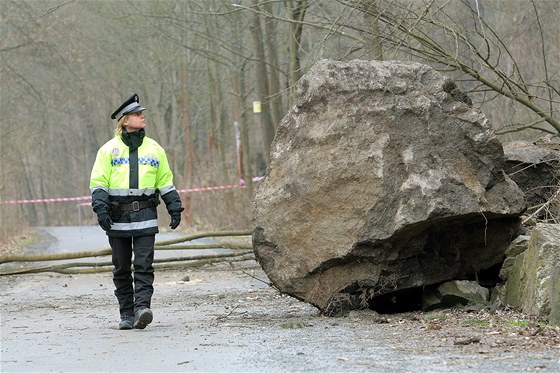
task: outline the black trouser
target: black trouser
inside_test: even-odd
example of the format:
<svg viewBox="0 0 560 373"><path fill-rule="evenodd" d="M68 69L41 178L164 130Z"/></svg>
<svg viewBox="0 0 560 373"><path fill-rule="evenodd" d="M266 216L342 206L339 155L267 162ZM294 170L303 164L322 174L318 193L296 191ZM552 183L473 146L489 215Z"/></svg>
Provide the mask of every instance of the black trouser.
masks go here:
<svg viewBox="0 0 560 373"><path fill-rule="evenodd" d="M113 237L109 236L109 242L112 249L112 262L114 266L113 273L113 281L116 287L115 294L118 300L121 315L132 315L137 311L143 308L150 308L153 291L154 271L153 264L155 235L147 235L149 236L127 237ZM133 284L133 277L131 268L131 264L134 264L134 287ZM132 255L134 252L134 261L132 262Z"/></svg>

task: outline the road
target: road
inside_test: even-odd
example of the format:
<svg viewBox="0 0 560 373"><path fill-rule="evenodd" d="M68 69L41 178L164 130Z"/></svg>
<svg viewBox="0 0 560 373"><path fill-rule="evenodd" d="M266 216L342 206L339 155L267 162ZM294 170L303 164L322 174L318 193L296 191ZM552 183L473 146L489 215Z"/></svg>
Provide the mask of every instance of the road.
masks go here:
<svg viewBox="0 0 560 373"><path fill-rule="evenodd" d="M1 311L1 342L0 371L5 372L168 372L180 371L207 372L494 372L560 371L559 342L549 343L550 336L538 343L524 336L521 329L466 325L451 314L381 316L367 311L354 313L344 318L325 318L312 306L280 294L266 284L267 278L253 260L232 264L215 264L207 267L157 271L153 302L154 322L143 330L118 331L118 311L110 273L71 275L44 273L0 277ZM48 245L48 251L92 249L105 246L105 236L95 227L43 228L55 238ZM170 237L162 234L159 239Z"/></svg>

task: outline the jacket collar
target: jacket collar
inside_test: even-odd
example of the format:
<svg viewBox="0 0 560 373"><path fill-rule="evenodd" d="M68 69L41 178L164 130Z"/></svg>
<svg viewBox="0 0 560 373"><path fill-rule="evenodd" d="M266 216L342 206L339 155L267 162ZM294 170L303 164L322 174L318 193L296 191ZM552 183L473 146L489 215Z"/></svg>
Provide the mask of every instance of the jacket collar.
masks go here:
<svg viewBox="0 0 560 373"><path fill-rule="evenodd" d="M121 137L123 141L130 149L130 151L134 151L135 150L142 145L143 140L145 136L145 132L143 128L138 131L129 133L123 128Z"/></svg>

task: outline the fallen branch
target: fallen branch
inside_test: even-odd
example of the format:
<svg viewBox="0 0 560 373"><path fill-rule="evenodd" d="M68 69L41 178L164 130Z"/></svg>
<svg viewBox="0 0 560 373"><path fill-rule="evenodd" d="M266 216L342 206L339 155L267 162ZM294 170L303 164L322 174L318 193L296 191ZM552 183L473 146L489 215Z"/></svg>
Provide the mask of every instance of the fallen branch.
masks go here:
<svg viewBox="0 0 560 373"><path fill-rule="evenodd" d="M252 254L252 252L245 251L247 252L234 253L222 254L212 254L202 255L187 257L180 257L170 258L158 259L154 260L154 263L162 263L182 261L206 260L217 259L221 259L228 258L237 257L249 254Z"/></svg>
<svg viewBox="0 0 560 373"><path fill-rule="evenodd" d="M170 246L166 245L166 246L155 245L154 248L156 250L189 250L210 249L226 249L237 250L242 249L246 250L248 249L252 249L252 244L241 244L219 243L215 244L188 245L178 245Z"/></svg>
<svg viewBox="0 0 560 373"><path fill-rule="evenodd" d="M106 248L104 249L100 249L92 250L81 252L70 252L58 253L46 254L34 255L20 254L4 256L0 257L0 264L12 262L26 262L49 261L59 260L78 259L92 257L104 256L111 255L111 248Z"/></svg>
<svg viewBox="0 0 560 373"><path fill-rule="evenodd" d="M249 254L245 254L245 255L229 259L220 258L203 260L175 263L171 263L159 265L158 264L155 268L159 270L165 269L188 268L199 267L205 265L216 263L226 262L230 263L235 262L250 260L254 260L253 253Z"/></svg>
<svg viewBox="0 0 560 373"><path fill-rule="evenodd" d="M182 245L170 246L174 244L206 237L224 237L245 236L251 233L247 231L227 231L225 232L207 232L174 239L157 242L153 249L158 250L186 250L217 249L246 250L252 249L252 244L227 243L229 242L198 245ZM80 252L71 252L33 255L23 254L9 255L0 257L0 264L15 262L32 262L79 259L111 255L111 248L102 248Z"/></svg>
<svg viewBox="0 0 560 373"><path fill-rule="evenodd" d="M532 220L536 220L537 217L542 210L549 207L553 202L554 201L560 197L560 186L555 193L549 200L544 203L533 213L522 221L522 224L526 224L528 221Z"/></svg>
<svg viewBox="0 0 560 373"><path fill-rule="evenodd" d="M159 269L166 268L189 267L226 261L247 260L254 259L252 252L239 252L241 253L217 254L201 255L189 257L181 257L158 259L154 260L154 268ZM69 263L47 266L39 266L27 268L23 268L2 272L0 272L0 276L20 274L46 272L52 272L68 274L93 273L108 272L112 270L112 262L85 262L79 263ZM78 267L92 267L86 270L71 269ZM169 265L167 265L173 262L181 262ZM227 260L232 257L234 260ZM161 263L167 264L157 265Z"/></svg>
<svg viewBox="0 0 560 373"><path fill-rule="evenodd" d="M245 236L250 236L252 232L248 231L225 231L223 232L209 232L199 233L183 237L156 242L157 246L162 246L171 245L187 241L191 241L197 239L211 237L221 237L228 236L226 237Z"/></svg>

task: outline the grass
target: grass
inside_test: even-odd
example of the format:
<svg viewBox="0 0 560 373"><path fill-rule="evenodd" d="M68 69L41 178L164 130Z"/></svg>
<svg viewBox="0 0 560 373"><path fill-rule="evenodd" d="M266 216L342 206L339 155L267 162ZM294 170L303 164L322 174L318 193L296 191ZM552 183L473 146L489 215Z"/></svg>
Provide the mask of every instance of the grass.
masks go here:
<svg viewBox="0 0 560 373"><path fill-rule="evenodd" d="M291 319L281 324L282 329L299 329L312 326L311 324L305 321L293 319Z"/></svg>
<svg viewBox="0 0 560 373"><path fill-rule="evenodd" d="M529 322L525 320L508 320L506 323L507 326L518 327L525 327L529 326Z"/></svg>
<svg viewBox="0 0 560 373"><path fill-rule="evenodd" d="M524 328L532 326L537 326L541 328L548 328L557 329L554 325L549 324L545 322L532 322L528 320L510 319L505 319L498 321L495 320L493 321L478 319L460 319L461 324L474 327L490 327L488 326L496 327L519 328Z"/></svg>
<svg viewBox="0 0 560 373"><path fill-rule="evenodd" d="M32 244L38 241L38 238L36 234L31 233L21 237L20 239L17 243L17 249L22 248Z"/></svg>
<svg viewBox="0 0 560 373"><path fill-rule="evenodd" d="M471 319L463 319L465 320L461 320L461 323L468 326L479 327L486 327L492 325L492 323L491 322L487 320Z"/></svg>
<svg viewBox="0 0 560 373"><path fill-rule="evenodd" d="M550 324L542 320L531 318L528 319L520 318L518 313L514 313L498 315L490 315L483 311L477 314L473 313L465 313L460 311L460 309L436 309L438 310L429 311L422 313L420 317L427 322L446 323L446 322L457 323L464 326L483 328L493 327L512 328L524 328L537 326L544 329L560 329L560 325Z"/></svg>
<svg viewBox="0 0 560 373"><path fill-rule="evenodd" d="M27 228L23 228L23 229L16 233L0 238L0 255L6 255L13 254L24 248L37 242L38 242L39 238L37 234L33 231Z"/></svg>
<svg viewBox="0 0 560 373"><path fill-rule="evenodd" d="M427 321L444 321L448 319L448 315L444 313L444 310L440 309L441 310L429 311L428 311L423 314L423 318Z"/></svg>

